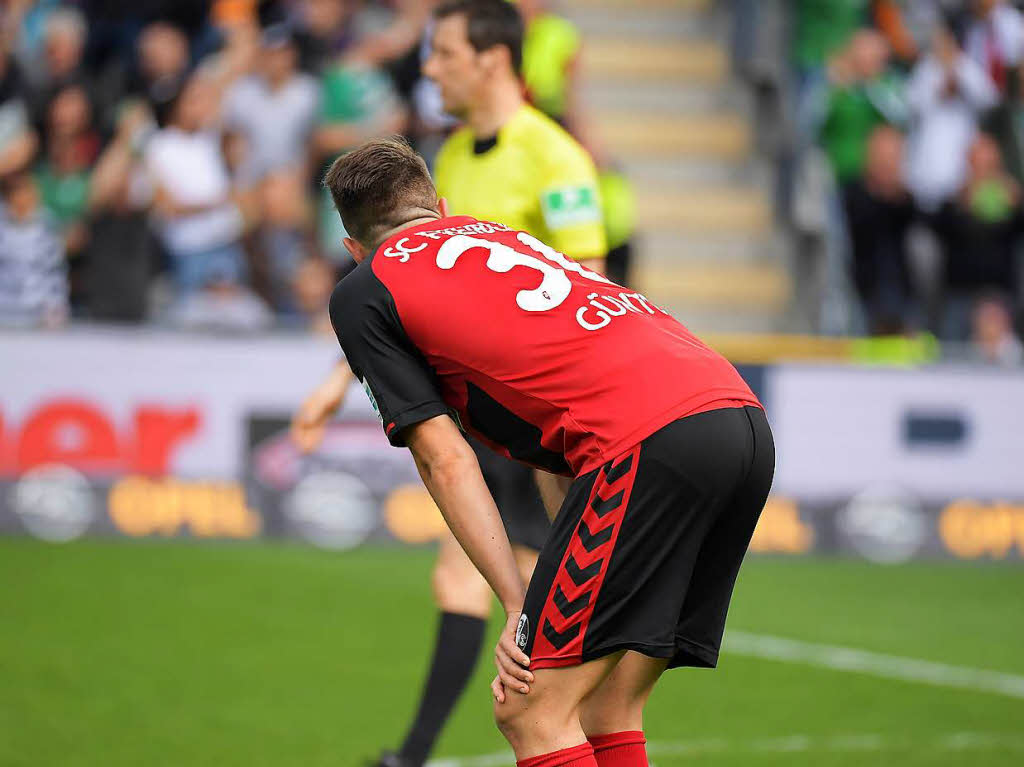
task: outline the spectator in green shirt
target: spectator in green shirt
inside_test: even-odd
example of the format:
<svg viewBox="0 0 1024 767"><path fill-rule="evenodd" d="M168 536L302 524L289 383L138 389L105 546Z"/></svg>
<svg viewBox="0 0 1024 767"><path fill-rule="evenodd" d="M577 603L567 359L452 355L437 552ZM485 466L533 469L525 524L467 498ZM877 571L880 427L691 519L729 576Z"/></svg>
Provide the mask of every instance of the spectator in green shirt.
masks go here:
<svg viewBox="0 0 1024 767"><path fill-rule="evenodd" d="M847 44L854 34L864 23L868 9L868 0L797 0L794 19L795 24L793 54L795 66L804 71L823 68L830 58Z"/></svg>
<svg viewBox="0 0 1024 767"><path fill-rule="evenodd" d="M906 121L907 110L903 93L903 82L898 76L888 70L889 48L883 37L875 31L864 29L855 34L846 50L834 61L831 72L832 84L827 96L824 117L819 134L819 139L830 161L838 182L843 184L861 176L864 166L868 141L873 131L882 124L902 125Z"/></svg>
<svg viewBox="0 0 1024 767"><path fill-rule="evenodd" d="M77 84L59 91L48 108L45 140L46 152L36 171L36 181L43 203L64 236L68 255L73 258L82 251L87 241L85 222L88 202L91 170L101 142L92 128L92 109L85 91Z"/></svg>
<svg viewBox="0 0 1024 767"><path fill-rule="evenodd" d="M379 68L361 61L346 60L327 68L321 76L321 108L320 123L314 134L314 143L317 160L326 166L339 155L371 137L404 132L407 116L398 98L390 78ZM319 245L323 252L334 260L343 261L348 257L341 243L345 233L326 189L320 191L318 218Z"/></svg>

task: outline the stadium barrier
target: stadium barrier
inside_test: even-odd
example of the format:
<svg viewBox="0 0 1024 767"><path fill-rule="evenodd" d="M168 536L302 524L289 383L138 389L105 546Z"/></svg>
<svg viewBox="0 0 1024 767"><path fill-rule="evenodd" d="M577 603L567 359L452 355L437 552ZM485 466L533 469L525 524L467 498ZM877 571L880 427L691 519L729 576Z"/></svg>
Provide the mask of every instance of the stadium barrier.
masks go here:
<svg viewBox="0 0 1024 767"><path fill-rule="evenodd" d="M390 448L363 393L355 386L318 452L304 457L291 443L286 429L291 411L337 359L337 347L328 341L288 335L250 338L196 336L132 330L76 328L59 334L10 332L0 334L0 534L27 534L49 541L68 541L84 535L242 540L266 536L291 538L338 550L370 542L428 543L440 534L444 522L420 483L408 452ZM754 551L781 555L848 554L884 563L920 557L1024 561L1024 464L1019 436L1024 433L1024 411L1015 406L1024 390L1024 372L964 365L880 366L804 362L740 367L765 404L775 431L779 459L774 492L751 544Z"/></svg>

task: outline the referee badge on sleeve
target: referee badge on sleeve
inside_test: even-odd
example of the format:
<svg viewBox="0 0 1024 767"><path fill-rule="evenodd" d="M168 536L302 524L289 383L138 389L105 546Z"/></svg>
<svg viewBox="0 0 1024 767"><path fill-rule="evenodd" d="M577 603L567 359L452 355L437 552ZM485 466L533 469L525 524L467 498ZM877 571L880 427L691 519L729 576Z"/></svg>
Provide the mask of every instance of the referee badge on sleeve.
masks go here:
<svg viewBox="0 0 1024 767"><path fill-rule="evenodd" d="M541 206L545 222L549 229L555 230L583 224L601 222L601 214L597 190L593 184L580 184L547 188L541 195Z"/></svg>

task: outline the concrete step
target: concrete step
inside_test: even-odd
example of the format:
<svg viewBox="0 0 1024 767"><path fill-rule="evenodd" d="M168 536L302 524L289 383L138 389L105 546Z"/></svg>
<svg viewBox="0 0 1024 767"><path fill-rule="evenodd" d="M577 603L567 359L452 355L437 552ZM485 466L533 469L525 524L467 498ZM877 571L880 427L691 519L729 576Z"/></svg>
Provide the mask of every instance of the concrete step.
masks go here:
<svg viewBox="0 0 1024 767"><path fill-rule="evenodd" d="M634 270L633 282L638 290L660 305L666 307L682 307L684 311L735 309L740 306L743 314L784 315L791 297L792 287L789 273L777 262L747 264L743 263L691 262L668 265L640 261Z"/></svg>
<svg viewBox="0 0 1024 767"><path fill-rule="evenodd" d="M703 39L682 44L677 40L633 40L616 37L602 38L596 37L588 40L582 51L581 60L582 73L585 78L618 81L638 79L659 79L672 82L693 81L708 84L719 84L725 82L729 74L728 54L717 41Z"/></svg>
<svg viewBox="0 0 1024 767"><path fill-rule="evenodd" d="M708 15L681 11L674 8L655 8L639 10L628 7L609 7L600 9L588 8L571 9L565 14L576 26L583 36L585 48L589 43L590 38L633 38L642 41L673 39L677 42L711 38L716 36L717 28L714 18Z"/></svg>
<svg viewBox="0 0 1024 767"><path fill-rule="evenodd" d="M693 156L689 155L670 157L629 156L623 159L615 158L616 163L638 189L653 187L660 189L667 187L689 188L700 187L752 186L765 190L770 190L773 179L770 168L747 162L734 161L724 158Z"/></svg>
<svg viewBox="0 0 1024 767"><path fill-rule="evenodd" d="M785 245L781 238L774 233L754 234L743 232L681 233L677 231L657 229L642 231L636 238L646 264L672 266L685 262L744 263L759 263L780 261L785 252Z"/></svg>
<svg viewBox="0 0 1024 767"><path fill-rule="evenodd" d="M678 115L708 113L720 114L731 113L749 121L754 112L753 98L748 90L735 83L726 82L712 87L697 83L673 83L657 80L618 81L592 77L583 79L580 96L589 111L619 111L652 114Z"/></svg>
<svg viewBox="0 0 1024 767"><path fill-rule="evenodd" d="M772 309L765 311L741 306L720 308L708 307L698 307L691 305L680 304L675 306L663 306L704 341L724 354L731 351L727 345L715 344L717 334L763 334L784 332L787 326L783 315Z"/></svg>
<svg viewBox="0 0 1024 767"><path fill-rule="evenodd" d="M647 186L636 190L636 205L638 225L641 231L667 231L708 234L713 233L740 233L764 235L772 230L771 204L761 190L751 187L698 188L690 190L662 189Z"/></svg>
<svg viewBox="0 0 1024 767"><path fill-rule="evenodd" d="M616 156L663 157L668 160L675 156L684 155L712 157L737 162L751 156L752 136L749 124L735 115L725 114L674 115L670 116L622 111L603 111L593 113L593 124L596 135Z"/></svg>

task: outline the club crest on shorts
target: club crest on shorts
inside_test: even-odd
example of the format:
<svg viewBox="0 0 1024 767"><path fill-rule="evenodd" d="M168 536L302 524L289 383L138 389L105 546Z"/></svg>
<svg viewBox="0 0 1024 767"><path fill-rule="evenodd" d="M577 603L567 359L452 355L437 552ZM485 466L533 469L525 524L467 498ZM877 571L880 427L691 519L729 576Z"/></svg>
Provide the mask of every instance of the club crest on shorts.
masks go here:
<svg viewBox="0 0 1024 767"><path fill-rule="evenodd" d="M529 637L529 619L525 613L520 616L516 633L515 640L516 644L520 649L525 651Z"/></svg>

